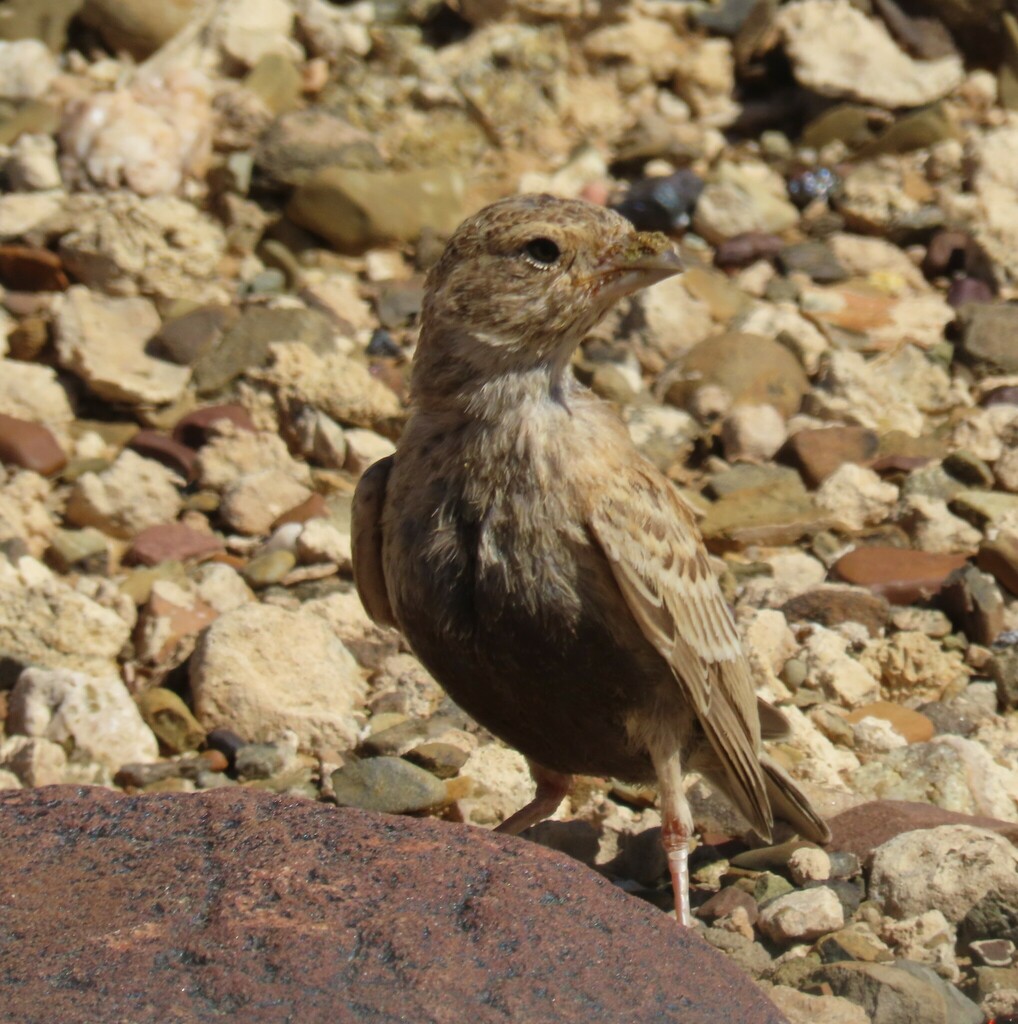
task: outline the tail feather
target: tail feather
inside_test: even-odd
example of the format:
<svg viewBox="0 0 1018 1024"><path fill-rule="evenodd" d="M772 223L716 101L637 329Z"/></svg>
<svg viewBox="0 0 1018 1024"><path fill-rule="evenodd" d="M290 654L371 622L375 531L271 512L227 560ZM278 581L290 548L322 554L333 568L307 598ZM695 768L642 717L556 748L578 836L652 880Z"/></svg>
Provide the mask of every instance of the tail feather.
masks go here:
<svg viewBox="0 0 1018 1024"><path fill-rule="evenodd" d="M831 834L827 825L812 807L809 801L789 775L774 761L765 754L759 759L764 772L767 794L775 817L784 820L793 826L801 837L820 844L830 842Z"/></svg>

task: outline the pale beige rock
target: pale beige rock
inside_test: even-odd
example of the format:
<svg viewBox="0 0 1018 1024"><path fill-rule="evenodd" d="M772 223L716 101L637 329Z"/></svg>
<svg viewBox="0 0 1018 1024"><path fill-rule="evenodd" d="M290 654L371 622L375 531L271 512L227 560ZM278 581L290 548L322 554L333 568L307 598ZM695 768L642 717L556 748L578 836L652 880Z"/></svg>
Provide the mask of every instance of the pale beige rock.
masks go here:
<svg viewBox="0 0 1018 1024"><path fill-rule="evenodd" d="M946 825L935 828L905 833L886 842L875 851L867 896L879 903L886 913L899 917L923 914L931 909L939 910L950 923L957 923L986 894L991 893L1006 906L1018 905L1018 850L1000 834L964 825Z"/></svg>
<svg viewBox="0 0 1018 1024"><path fill-rule="evenodd" d="M85 473L74 483L68 502L66 515L69 521L78 526L93 526L112 536L130 538L147 527L172 522L180 512L183 503L178 487L182 482L178 476L160 463L143 457L126 448L111 466L99 473Z"/></svg>
<svg viewBox="0 0 1018 1024"><path fill-rule="evenodd" d="M196 595L219 614L224 614L254 600L255 596L241 575L231 566L221 563L206 563L195 570Z"/></svg>
<svg viewBox="0 0 1018 1024"><path fill-rule="evenodd" d="M67 773L68 764L66 752L60 744L43 738L13 736L0 743L0 765L15 775L22 785L31 787L63 784L68 782Z"/></svg>
<svg viewBox="0 0 1018 1024"><path fill-rule="evenodd" d="M249 67L257 63L260 58L271 53L297 56L299 51L289 37L294 14L292 6L283 0L227 0L219 5L210 27L213 38L229 58Z"/></svg>
<svg viewBox="0 0 1018 1024"><path fill-rule="evenodd" d="M398 650L400 645L399 635L393 630L378 626L369 619L355 591L352 587L348 592L335 592L326 597L309 600L302 605L304 611L318 616L325 621L347 648L354 652L360 664L367 670L374 670L387 658ZM418 664L419 672L425 672Z"/></svg>
<svg viewBox="0 0 1018 1024"><path fill-rule="evenodd" d="M877 280L885 287L892 282L900 282L907 292L930 295L930 286L918 266L910 259L906 251L883 238L843 232L836 232L825 240L837 259L851 276L866 277Z"/></svg>
<svg viewBox="0 0 1018 1024"><path fill-rule="evenodd" d="M275 390L281 404L293 403L318 409L340 424L369 428L376 428L401 414L401 405L395 394L371 375L366 365L338 352L320 355L300 343L271 346L272 364L257 376Z"/></svg>
<svg viewBox="0 0 1018 1024"><path fill-rule="evenodd" d="M66 197L58 193L33 193L23 192L0 195L0 241L20 239L59 213Z"/></svg>
<svg viewBox="0 0 1018 1024"><path fill-rule="evenodd" d="M295 443L300 452L308 461L325 468L343 469L347 455L347 444L343 430L333 419L320 411L307 407L291 420L290 427L295 437Z"/></svg>
<svg viewBox="0 0 1018 1024"><path fill-rule="evenodd" d="M243 534L252 535L266 534L277 517L308 499L313 491L283 470L272 468L246 474L238 478L225 489L220 507L220 514L231 528Z"/></svg>
<svg viewBox="0 0 1018 1024"><path fill-rule="evenodd" d="M132 404L160 404L172 402L180 397L190 378L190 369L149 355L145 347L162 323L153 304L144 298L111 298L97 293L82 285L74 285L66 293L56 318L57 350L62 366L79 376L96 395L107 400Z"/></svg>
<svg viewBox="0 0 1018 1024"><path fill-rule="evenodd" d="M863 754L883 753L907 745L908 741L901 733L896 730L891 722L883 718L868 716L851 725L854 742L854 749Z"/></svg>
<svg viewBox="0 0 1018 1024"><path fill-rule="evenodd" d="M1004 451L994 465L994 475L998 486L1002 489L1011 493L1018 493L1018 446Z"/></svg>
<svg viewBox="0 0 1018 1024"><path fill-rule="evenodd" d="M805 881L825 881L830 878L831 870L831 861L829 856L823 849L812 847L803 847L796 850L790 855L787 866L794 883L801 886Z"/></svg>
<svg viewBox="0 0 1018 1024"><path fill-rule="evenodd" d="M326 746L343 751L355 744L361 724L359 710L366 688L355 659L320 616L252 602L222 616L202 635L191 661L191 684L196 716L205 728L229 727L249 741L268 741L291 729L305 749Z"/></svg>
<svg viewBox="0 0 1018 1024"><path fill-rule="evenodd" d="M301 295L310 306L322 309L347 322L356 330L370 329L376 324L370 305L361 295L359 282L353 274L331 273L310 278L301 290ZM333 6L324 4L324 0L318 0L325 6Z"/></svg>
<svg viewBox="0 0 1018 1024"><path fill-rule="evenodd" d="M51 136L26 133L20 136L11 149L11 154L4 168L12 189L18 191L42 191L59 189L63 183L56 157L57 151L56 142Z"/></svg>
<svg viewBox="0 0 1018 1024"><path fill-rule="evenodd" d="M956 692L963 688L968 678L968 671L964 665L961 654L956 651L946 651L934 640L922 632L897 632L886 638L876 638L869 642L858 661L870 673L879 679L884 698L895 700L916 699L937 700L947 691Z"/></svg>
<svg viewBox="0 0 1018 1024"><path fill-rule="evenodd" d="M898 958L930 965L943 977L956 984L961 980L961 973L955 956L956 930L939 909L933 909L921 914L899 920L886 919L881 930L881 938L891 946Z"/></svg>
<svg viewBox="0 0 1018 1024"><path fill-rule="evenodd" d="M7 724L8 731L47 739L81 752L88 758L116 772L123 764L155 761L159 755L158 743L124 684L118 676L96 677L68 670L28 669L21 674L10 696Z"/></svg>
<svg viewBox="0 0 1018 1024"><path fill-rule="evenodd" d="M875 346L890 348L905 340L924 350L930 350L943 341L945 328L955 320L956 312L940 295L934 294L902 296L891 308L889 323L873 328L869 333Z"/></svg>
<svg viewBox="0 0 1018 1024"><path fill-rule="evenodd" d="M274 470L303 485L311 484L311 475L308 465L292 457L283 439L274 433L240 430L223 420L221 432L200 449L197 464L198 475L202 487L223 491L246 475L267 470Z"/></svg>
<svg viewBox="0 0 1018 1024"><path fill-rule="evenodd" d="M783 180L766 164L754 162L725 163L720 166L715 179L707 184L697 203L693 221L694 230L714 245L744 232L780 233L798 223L800 213L787 198Z"/></svg>
<svg viewBox="0 0 1018 1024"><path fill-rule="evenodd" d="M763 462L770 459L787 439L785 422L779 411L770 404L740 406L730 411L722 423L721 437L726 459L732 461Z"/></svg>
<svg viewBox="0 0 1018 1024"><path fill-rule="evenodd" d="M51 486L45 478L30 471L8 471L0 466L0 541L18 538L24 542L33 556L42 557L58 525L51 503Z"/></svg>
<svg viewBox="0 0 1018 1024"><path fill-rule="evenodd" d="M807 678L819 686L830 699L848 708L856 707L880 699L880 679L849 653L850 645L848 640L838 633L820 626L814 625L803 646L803 655L807 664Z"/></svg>
<svg viewBox="0 0 1018 1024"><path fill-rule="evenodd" d="M909 495L902 503L899 515L901 520L915 540L916 546L922 550L936 553L971 552L977 549L983 534L968 522L950 512L944 500L920 495Z"/></svg>
<svg viewBox="0 0 1018 1024"><path fill-rule="evenodd" d="M460 777L469 779L474 783L471 795L459 800L457 804L464 821L476 825L495 826L534 798L535 787L524 755L497 742L480 745L470 756L460 770Z"/></svg>
<svg viewBox="0 0 1018 1024"><path fill-rule="evenodd" d="M887 518L898 499L898 488L889 482L884 481L873 470L848 462L840 466L824 480L816 494L817 504L829 511L835 524L850 532L861 531L865 526L879 523Z"/></svg>
<svg viewBox="0 0 1018 1024"><path fill-rule="evenodd" d="M757 304L746 314L738 319L731 327L741 332L773 337L793 351L808 374L815 374L820 367L822 358L830 348L830 343L819 329L793 306L788 304L761 303ZM649 291L652 295L656 288Z"/></svg>
<svg viewBox="0 0 1018 1024"><path fill-rule="evenodd" d="M11 771L3 767L0 771L0 790L18 789L22 788L21 780Z"/></svg>
<svg viewBox="0 0 1018 1024"><path fill-rule="evenodd" d="M816 1024L821 1021L825 1024L870 1024L871 1019L863 1008L843 997L830 995L810 995L784 985L778 985L767 990L768 996L788 1018L789 1024Z"/></svg>
<svg viewBox="0 0 1018 1024"><path fill-rule="evenodd" d="M0 100L19 101L37 99L45 93L58 73L58 66L55 58L46 45L38 39L21 39L14 41L0 41Z"/></svg>
<svg viewBox="0 0 1018 1024"><path fill-rule="evenodd" d="M0 558L0 650L26 667L34 665L54 669L65 668L100 676L118 674L117 657L130 635L130 625L116 612L77 592L40 563L30 558L21 558L15 566Z"/></svg>
<svg viewBox="0 0 1018 1024"><path fill-rule="evenodd" d="M346 458L345 467L349 472L359 475L377 461L390 455L395 451L395 447L390 440L370 430L357 428L350 428L345 431L346 447Z"/></svg>
<svg viewBox="0 0 1018 1024"><path fill-rule="evenodd" d="M686 42L686 52L676 71L675 90L689 105L699 124L715 128L724 128L732 124L741 112L741 105L735 101L736 78L732 42L725 38L698 38L694 36Z"/></svg>
<svg viewBox="0 0 1018 1024"><path fill-rule="evenodd" d="M738 601L752 606L778 608L791 598L808 591L826 579L827 569L819 560L804 551L793 548L782 548L760 552L760 560L771 566L771 576L762 575L746 580Z"/></svg>
<svg viewBox="0 0 1018 1024"><path fill-rule="evenodd" d="M1014 449L1014 442L1010 439L1013 431L1018 429L1018 407L1006 404L999 404L988 407L967 410L955 425L951 435L951 447L965 450L988 462L994 462Z"/></svg>
<svg viewBox="0 0 1018 1024"><path fill-rule="evenodd" d="M445 694L438 683L413 655L405 653L394 653L383 659L370 678L371 704L374 709L397 711L412 717L425 719L435 714L445 699ZM474 749L477 745L476 740L468 749Z"/></svg>
<svg viewBox="0 0 1018 1024"><path fill-rule="evenodd" d="M60 438L66 435L65 427L75 418L66 390L51 367L38 364L5 359L0 361L0 413L45 424Z"/></svg>
<svg viewBox="0 0 1018 1024"><path fill-rule="evenodd" d="M335 563L341 571L346 572L352 569L351 537L349 525L344 529L336 521L325 518L316 518L305 524L296 542L296 552L300 561L306 564L325 562Z"/></svg>
<svg viewBox="0 0 1018 1024"><path fill-rule="evenodd" d="M947 95L962 82L964 72L960 58L953 55L930 60L913 60L896 44L882 21L866 16L848 0L798 0L781 8L774 22L782 33L797 81L824 96L848 98L892 109L930 103Z"/></svg>
<svg viewBox="0 0 1018 1024"><path fill-rule="evenodd" d="M654 353L668 363L714 333L716 328L707 303L691 294L681 276L676 276L640 293L633 301L639 305L646 327L640 334Z"/></svg>
<svg viewBox="0 0 1018 1024"><path fill-rule="evenodd" d="M789 893L778 897L761 909L757 927L775 942L809 941L843 926L845 922L842 905L832 890L823 886Z"/></svg>

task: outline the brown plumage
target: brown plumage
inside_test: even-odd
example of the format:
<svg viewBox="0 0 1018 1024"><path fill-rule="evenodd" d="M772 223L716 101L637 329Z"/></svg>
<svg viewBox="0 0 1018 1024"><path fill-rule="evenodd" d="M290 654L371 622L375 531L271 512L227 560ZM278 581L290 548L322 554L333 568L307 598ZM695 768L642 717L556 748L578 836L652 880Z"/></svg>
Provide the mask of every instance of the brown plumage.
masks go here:
<svg viewBox="0 0 1018 1024"><path fill-rule="evenodd" d="M517 832L552 812L574 772L658 782L678 918L689 923L685 848L693 825L680 780L686 766L702 772L733 801L759 835L769 839L775 810L808 838L824 842L828 830L790 779L763 752L760 733L779 734L785 725L777 709L758 705L733 619L709 565L693 516L666 478L639 454L611 409L577 382L568 365L574 349L619 297L678 272L681 264L663 235L637 233L625 219L598 206L544 196L520 196L495 203L462 224L429 275L412 380L413 410L395 455L375 464L360 481L354 503L354 570L361 599L374 621L400 628L417 655L463 709L530 759L538 785L538 797L501 827Z"/></svg>

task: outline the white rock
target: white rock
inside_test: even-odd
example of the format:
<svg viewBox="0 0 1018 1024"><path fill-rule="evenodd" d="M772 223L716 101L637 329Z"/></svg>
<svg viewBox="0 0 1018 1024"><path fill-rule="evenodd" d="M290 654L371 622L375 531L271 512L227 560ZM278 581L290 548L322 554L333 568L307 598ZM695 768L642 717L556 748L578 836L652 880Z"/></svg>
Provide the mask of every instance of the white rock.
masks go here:
<svg viewBox="0 0 1018 1024"><path fill-rule="evenodd" d="M820 686L829 698L848 708L857 707L880 699L880 684L877 677L848 653L849 641L834 631L814 624L804 644L803 653L807 664L808 678Z"/></svg>
<svg viewBox="0 0 1018 1024"><path fill-rule="evenodd" d="M825 881L830 878L831 868L830 856L823 849L812 847L803 847L790 854L787 866L794 883L801 886L805 881Z"/></svg>
<svg viewBox="0 0 1018 1024"><path fill-rule="evenodd" d="M892 946L898 958L933 966L937 973L955 983L960 982L961 974L955 955L956 930L939 909L933 909L917 916L909 917L899 921L887 920L881 930L881 937Z"/></svg>
<svg viewBox="0 0 1018 1024"><path fill-rule="evenodd" d="M681 277L672 277L652 288L641 292L634 300L644 315L646 344L665 361L671 361L714 333L716 329L708 304L692 294Z"/></svg>
<svg viewBox="0 0 1018 1024"><path fill-rule="evenodd" d="M784 37L786 50L799 83L825 96L847 98L888 108L913 107L933 102L945 96L962 82L964 73L960 58L952 55L930 60L914 60L898 47L882 21L868 17L846 0L798 0L782 7L774 20Z"/></svg>
<svg viewBox="0 0 1018 1024"><path fill-rule="evenodd" d="M769 460L788 438L783 417L771 404L740 406L730 411L722 423L721 437L726 459L733 461L763 462Z"/></svg>
<svg viewBox="0 0 1018 1024"><path fill-rule="evenodd" d="M332 562L337 564L342 572L350 571L352 567L351 535L349 526L344 529L334 520L323 518L315 518L304 524L297 541L296 549L299 560L306 565L322 562Z"/></svg>
<svg viewBox="0 0 1018 1024"><path fill-rule="evenodd" d="M969 674L959 652L945 650L934 640L920 631L896 632L888 637L869 640L859 660L871 674L879 678L885 695L893 700L939 700L945 690L957 691L966 682Z"/></svg>
<svg viewBox="0 0 1018 1024"><path fill-rule="evenodd" d="M25 787L32 787L61 784L67 782L67 756L62 746L50 740L20 736L14 736L0 743L0 765L15 775Z"/></svg>
<svg viewBox="0 0 1018 1024"><path fill-rule="evenodd" d="M59 213L66 196L53 193L13 193L0 196L0 241L16 240L21 238Z"/></svg>
<svg viewBox="0 0 1018 1024"><path fill-rule="evenodd" d="M130 449L124 449L111 466L99 473L85 473L75 482L68 500L66 515L69 521L79 526L93 526L112 536L130 538L146 527L174 521L182 507L182 499L178 489L179 477L160 463L141 456Z"/></svg>
<svg viewBox="0 0 1018 1024"><path fill-rule="evenodd" d="M353 474L361 474L377 461L390 455L395 451L395 446L390 440L370 430L358 428L349 428L344 432L347 446L346 469Z"/></svg>
<svg viewBox="0 0 1018 1024"><path fill-rule="evenodd" d="M891 722L885 719L867 716L852 725L852 731L854 739L854 749L863 754L883 753L901 747L908 746L908 740L894 728Z"/></svg>
<svg viewBox="0 0 1018 1024"><path fill-rule="evenodd" d="M228 727L249 741L267 741L289 729L296 733L303 747L326 746L345 751L355 744L360 726L359 710L366 688L356 661L321 617L303 610L291 611L270 605L251 603L219 617L201 637L191 661L191 684L196 716L206 728Z"/></svg>
<svg viewBox="0 0 1018 1024"><path fill-rule="evenodd" d="M30 471L8 471L0 467L0 540L19 539L25 542L31 555L41 557L45 552L58 525L51 504L51 486L45 478Z"/></svg>
<svg viewBox="0 0 1018 1024"><path fill-rule="evenodd" d="M892 484L884 481L873 470L851 463L844 463L825 479L816 493L817 504L831 513L837 525L850 532L860 531L866 526L881 522L887 518L898 498L898 488Z"/></svg>
<svg viewBox="0 0 1018 1024"><path fill-rule="evenodd" d="M799 221L799 210L788 200L783 180L765 164L757 162L746 162L739 164L725 163L720 166L716 179L707 184L697 203L693 223L694 229L713 245L739 234L756 231L779 233L794 226Z"/></svg>
<svg viewBox="0 0 1018 1024"><path fill-rule="evenodd" d="M347 454L347 444L342 427L321 411L307 407L292 421L291 426L300 452L308 461L325 468L342 469L345 463Z"/></svg>
<svg viewBox="0 0 1018 1024"><path fill-rule="evenodd" d="M57 61L44 43L36 39L23 39L15 41L0 41L0 100L27 100L40 98L49 87L58 73Z"/></svg>
<svg viewBox="0 0 1018 1024"><path fill-rule="evenodd" d="M23 419L46 424L59 437L64 437L66 426L73 421L74 415L66 390L58 380L55 370L50 367L38 364L5 359L0 361L0 412Z"/></svg>
<svg viewBox="0 0 1018 1024"><path fill-rule="evenodd" d="M217 612L222 615L254 600L255 596L241 575L231 566L221 563L209 562L198 567L195 571L195 580L197 587L197 596Z"/></svg>
<svg viewBox="0 0 1018 1024"><path fill-rule="evenodd" d="M222 420L221 432L200 449L197 466L201 486L222 491L245 475L270 469L279 471L296 482L307 485L311 483L311 474L308 465L293 458L282 439L276 433L256 432L239 429Z"/></svg>
<svg viewBox="0 0 1018 1024"><path fill-rule="evenodd" d="M11 150L11 155L6 164L5 170L12 189L19 191L38 191L58 189L63 185L56 157L57 150L55 140L49 135L26 134L17 139Z"/></svg>
<svg viewBox="0 0 1018 1024"><path fill-rule="evenodd" d="M220 515L231 528L243 534L254 535L267 533L275 519L308 499L312 493L310 489L297 481L289 474L279 469L267 469L240 477L225 490L220 508Z"/></svg>
<svg viewBox="0 0 1018 1024"><path fill-rule="evenodd" d="M119 614L76 591L34 559L22 557L15 566L0 558L0 651L26 667L33 665L51 668L66 668L102 675L117 674L117 656L129 637L131 627Z"/></svg>
<svg viewBox="0 0 1018 1024"><path fill-rule="evenodd" d="M190 369L147 355L146 346L162 323L153 304L144 298L113 298L96 293L82 285L74 285L67 291L56 318L57 350L62 366L82 378L94 393L104 399L131 404L164 404L179 399L190 378Z"/></svg>
<svg viewBox="0 0 1018 1024"><path fill-rule="evenodd" d="M956 923L962 920L973 906L989 893L1006 906L1018 906L1018 850L1004 837L996 833L966 825L945 825L930 829L913 831L894 837L874 851L868 897L881 905L885 913L898 917L920 915L931 909L940 910L949 922Z"/></svg>
<svg viewBox="0 0 1018 1024"><path fill-rule="evenodd" d="M900 518L914 539L918 548L925 551L942 553L975 551L982 539L982 533L968 522L950 512L944 500L917 494L908 496L902 503Z"/></svg>
<svg viewBox="0 0 1018 1024"><path fill-rule="evenodd" d="M125 764L155 761L158 757L158 742L120 678L112 676L98 677L67 670L28 669L22 672L9 698L8 728L11 732L48 739L66 746L69 742L91 760L104 765L114 772Z"/></svg>
<svg viewBox="0 0 1018 1024"><path fill-rule="evenodd" d="M15 773L7 769L0 769L0 790L6 790L23 788L21 782Z"/></svg>
<svg viewBox="0 0 1018 1024"><path fill-rule="evenodd" d="M291 5L282 0L226 0L218 7L212 27L213 33L224 53L234 60L250 67L257 63L260 58L270 53L281 53L297 56L299 51L289 38L293 17Z"/></svg>
<svg viewBox="0 0 1018 1024"><path fill-rule="evenodd" d="M470 779L474 784L472 795L457 801L463 820L472 824L490 826L497 825L532 800L536 790L526 760L522 754L497 742L479 746L471 755L460 770L460 777Z"/></svg>
<svg viewBox="0 0 1018 1024"><path fill-rule="evenodd" d="M809 941L844 926L844 913L842 904L831 889L822 886L788 893L773 900L762 909L757 923L759 928L774 941L781 943L796 941Z"/></svg>
<svg viewBox="0 0 1018 1024"><path fill-rule="evenodd" d="M989 462L994 462L999 459L1008 451L1013 450L1013 442L1005 443L1005 437L1009 435L1018 421L1018 409L1009 404L999 404L988 407L968 410L955 426L951 436L952 447L964 449Z"/></svg>

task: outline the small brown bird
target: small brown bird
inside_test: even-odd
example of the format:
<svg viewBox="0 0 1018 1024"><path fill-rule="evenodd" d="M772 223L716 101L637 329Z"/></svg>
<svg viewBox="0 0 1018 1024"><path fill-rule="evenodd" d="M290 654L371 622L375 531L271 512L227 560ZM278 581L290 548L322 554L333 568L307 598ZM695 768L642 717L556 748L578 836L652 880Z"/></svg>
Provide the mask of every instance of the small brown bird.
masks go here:
<svg viewBox="0 0 1018 1024"><path fill-rule="evenodd" d="M411 383L413 410L395 454L374 464L359 482L354 502L354 572L361 601L375 622L400 628L418 657L462 708L529 759L537 786L536 798L499 828L518 832L553 813L575 773L657 782L678 921L689 925L687 851L694 824L681 781L685 766L701 772L729 798L762 837L769 840L775 812L813 841L827 841L828 829L793 782L762 750L761 737L781 735L788 727L779 711L757 700L733 619L712 571L692 514L664 476L638 453L614 412L575 379L569 364L576 346L619 298L681 271L681 262L664 235L638 232L621 216L590 203L527 194L497 202L464 221L429 274Z"/></svg>

